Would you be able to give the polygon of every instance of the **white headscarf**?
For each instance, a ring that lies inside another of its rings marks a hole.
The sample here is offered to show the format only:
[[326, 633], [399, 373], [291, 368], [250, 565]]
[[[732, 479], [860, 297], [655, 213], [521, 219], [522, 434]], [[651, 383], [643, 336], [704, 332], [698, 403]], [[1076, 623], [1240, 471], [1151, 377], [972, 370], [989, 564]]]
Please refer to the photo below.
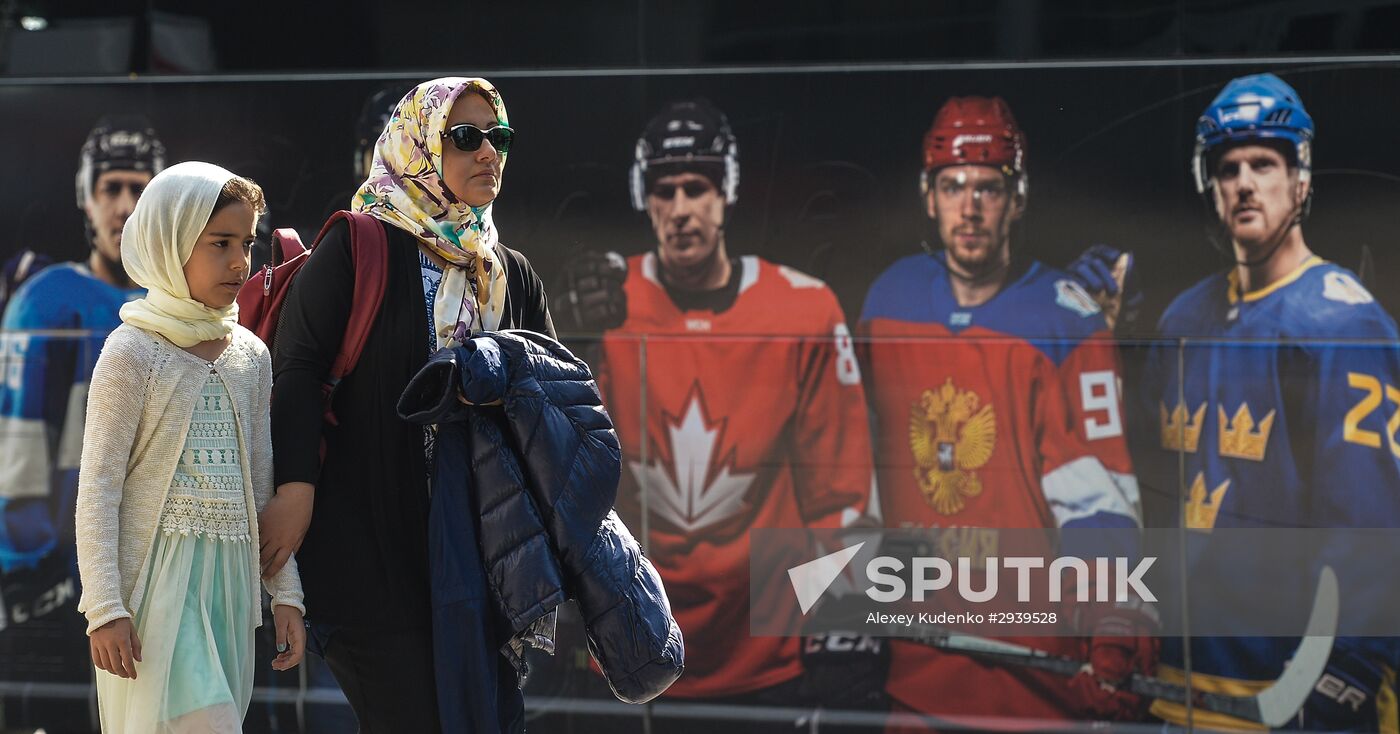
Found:
[[124, 226], [121, 249], [122, 262], [131, 280], [148, 290], [147, 297], [126, 303], [120, 310], [120, 317], [126, 323], [158, 333], [180, 347], [191, 347], [203, 341], [219, 339], [229, 335], [237, 322], [237, 303], [221, 309], [213, 309], [191, 298], [183, 269], [211, 215], [222, 188], [235, 175], [220, 166], [191, 160], [166, 168], [149, 182]]

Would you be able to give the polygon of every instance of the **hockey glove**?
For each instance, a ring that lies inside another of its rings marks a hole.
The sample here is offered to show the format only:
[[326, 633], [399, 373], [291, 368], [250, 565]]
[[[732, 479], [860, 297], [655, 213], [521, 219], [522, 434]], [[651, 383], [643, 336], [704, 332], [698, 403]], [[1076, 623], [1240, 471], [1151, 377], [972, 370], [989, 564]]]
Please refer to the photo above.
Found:
[[808, 705], [834, 709], [880, 710], [887, 705], [884, 689], [889, 667], [889, 639], [851, 632], [831, 632], [806, 636], [801, 639], [801, 658], [804, 671], [801, 687], [801, 696]]
[[1069, 685], [1082, 712], [1090, 718], [1113, 721], [1134, 721], [1143, 718], [1150, 701], [1122, 687], [1134, 674], [1150, 675], [1154, 673], [1161, 643], [1155, 636], [1159, 625], [1155, 610], [1149, 605], [1137, 603], [1104, 606], [1089, 612], [1088, 626], [1093, 634], [1084, 641], [1083, 655], [1088, 662], [1078, 675], [1070, 679]]
[[1129, 326], [1135, 321], [1143, 300], [1143, 296], [1135, 275], [1133, 254], [1104, 244], [1096, 244], [1088, 248], [1066, 268], [1067, 272], [1093, 296], [1103, 310], [1110, 329], [1115, 329], [1120, 321]]
[[1297, 728], [1320, 731], [1380, 731], [1377, 704], [1378, 695], [1387, 684], [1385, 667], [1373, 655], [1369, 655], [1352, 643], [1375, 642], [1359, 638], [1343, 638], [1338, 640], [1326, 668], [1303, 705], [1296, 723]]
[[627, 300], [623, 286], [627, 273], [626, 261], [616, 252], [585, 252], [566, 265], [566, 283], [561, 306], [558, 311], [565, 331], [580, 333], [596, 333], [621, 326], [627, 316]]

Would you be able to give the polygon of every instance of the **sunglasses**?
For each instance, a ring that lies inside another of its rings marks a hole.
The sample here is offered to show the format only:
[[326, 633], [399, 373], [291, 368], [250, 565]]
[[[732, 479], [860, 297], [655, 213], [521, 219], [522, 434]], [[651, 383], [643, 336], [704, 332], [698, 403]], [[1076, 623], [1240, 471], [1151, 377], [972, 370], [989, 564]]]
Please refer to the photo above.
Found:
[[443, 133], [443, 137], [450, 138], [457, 149], [466, 152], [475, 152], [481, 147], [483, 140], [489, 140], [492, 146], [498, 153], [503, 154], [508, 152], [513, 142], [515, 132], [513, 128], [503, 125], [497, 125], [485, 130], [468, 123], [463, 123], [451, 127]]
[[713, 185], [707, 181], [691, 180], [679, 185], [673, 184], [658, 184], [652, 187], [650, 194], [664, 200], [669, 200], [675, 197], [677, 190], [683, 190], [687, 198], [693, 199], [714, 190]]

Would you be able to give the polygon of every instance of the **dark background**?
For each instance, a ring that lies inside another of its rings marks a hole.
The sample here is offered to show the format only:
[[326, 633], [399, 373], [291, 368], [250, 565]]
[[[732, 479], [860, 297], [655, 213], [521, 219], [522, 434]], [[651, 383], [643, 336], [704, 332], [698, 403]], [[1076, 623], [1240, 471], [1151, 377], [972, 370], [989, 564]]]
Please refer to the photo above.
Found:
[[1400, 151], [1392, 137], [1400, 78], [1400, 0], [1157, 0], [1111, 3], [1094, 0], [814, 0], [809, 2], [462, 0], [201, 3], [158, 0], [0, 0], [0, 194], [13, 216], [0, 233], [0, 260], [24, 246], [69, 259], [86, 254], [71, 184], [84, 134], [104, 112], [144, 112], [153, 120], [174, 161], [197, 158], [218, 162], [265, 185], [273, 206], [271, 224], [297, 227], [308, 240], [353, 189], [354, 125], [365, 97], [388, 82], [404, 90], [417, 81], [449, 74], [487, 76], [500, 87], [520, 136], [495, 213], [506, 242], [525, 251], [549, 279], [578, 247], [637, 252], [651, 244], [646, 220], [627, 206], [626, 174], [636, 137], [648, 117], [669, 99], [704, 94], [728, 112], [739, 138], [742, 175], [728, 236], [731, 253], [763, 255], [827, 279], [853, 319], [873, 275], [932, 235], [916, 192], [921, 135], [948, 95], [999, 94], [1008, 100], [1029, 137], [1030, 209], [1014, 240], [1019, 254], [1062, 265], [1088, 244], [1102, 241], [1135, 251], [1149, 289], [1140, 330], [1148, 328], [1171, 295], [1223, 264], [1204, 236], [1205, 218], [1187, 175], [1195, 116], [1230, 77], [1272, 69], [1297, 87], [1317, 123], [1315, 207], [1304, 232], [1315, 251], [1355, 269], [1368, 246], [1378, 266], [1370, 283], [1394, 314], [1400, 301], [1376, 283], [1392, 272]]
[[[1363, 244], [1371, 248], [1381, 274], [1393, 273], [1400, 152], [1391, 132], [1400, 107], [1400, 61], [1337, 62], [1279, 60], [1183, 66], [1131, 61], [1061, 66], [1010, 64], [978, 68], [932, 65], [836, 70], [794, 68], [713, 72], [483, 72], [466, 67], [451, 73], [488, 75], [501, 89], [520, 140], [510, 156], [495, 216], [506, 242], [524, 251], [549, 282], [578, 249], [615, 249], [629, 255], [652, 245], [648, 221], [628, 206], [626, 176], [636, 138], [648, 116], [670, 99], [704, 94], [728, 112], [740, 143], [740, 194], [727, 231], [731, 253], [761, 255], [827, 279], [854, 320], [869, 283], [888, 264], [934, 236], [917, 192], [921, 137], [936, 110], [950, 94], [999, 94], [1008, 100], [1028, 136], [1029, 210], [1012, 241], [1018, 255], [1063, 265], [1090, 243], [1105, 242], [1136, 251], [1148, 295], [1146, 326], [1171, 296], [1224, 263], [1205, 238], [1207, 220], [1188, 176], [1194, 119], [1228, 78], [1271, 69], [1296, 86], [1317, 123], [1315, 201], [1304, 233], [1321, 255], [1356, 269]], [[0, 136], [0, 201], [9, 202], [13, 225], [0, 230], [0, 259], [25, 246], [66, 259], [87, 253], [72, 187], [81, 141], [104, 112], [142, 112], [154, 122], [172, 160], [207, 159], [259, 180], [269, 194], [273, 227], [295, 226], [309, 241], [329, 210], [344, 205], [356, 184], [352, 171], [355, 120], [366, 97], [385, 83], [408, 87], [429, 73], [339, 79], [184, 80], [162, 77], [0, 83], [4, 131]], [[1394, 310], [1394, 296], [1381, 285], [1372, 289]]]
[[557, 68], [691, 66], [726, 64], [858, 63], [873, 61], [1188, 57], [1394, 51], [1400, 5], [1392, 0], [934, 0], [708, 0], [597, 0], [579, 3], [562, 0], [417, 0], [407, 3], [342, 0], [335, 2], [196, 2], [173, 0], [3, 0], [0, 11], [12, 23], [25, 16], [45, 17], [54, 29], [95, 18], [134, 20], [136, 34], [126, 71], [153, 72], [180, 70], [172, 54], [152, 53], [147, 21], [171, 16], [208, 25], [216, 72], [453, 68]]

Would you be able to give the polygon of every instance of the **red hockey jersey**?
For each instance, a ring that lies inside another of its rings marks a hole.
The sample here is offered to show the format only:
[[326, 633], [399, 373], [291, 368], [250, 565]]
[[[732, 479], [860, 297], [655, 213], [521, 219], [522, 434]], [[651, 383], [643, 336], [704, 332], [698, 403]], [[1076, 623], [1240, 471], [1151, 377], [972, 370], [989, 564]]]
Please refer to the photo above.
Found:
[[[995, 555], [995, 533], [978, 533], [976, 528], [1132, 527], [1139, 524], [1139, 494], [1124, 440], [1117, 358], [1099, 308], [1068, 276], [1034, 262], [985, 304], [964, 309], [954, 299], [942, 255], [921, 254], [898, 261], [872, 285], [860, 320], [861, 347], [877, 413], [877, 470], [885, 526], [967, 528], [968, 554]], [[895, 643], [887, 689], [900, 703], [927, 713], [1062, 718], [1071, 715], [1064, 695], [1066, 679], [1019, 668], [998, 666], [912, 644]], [[1059, 654], [1080, 655], [1077, 637], [1045, 637], [1014, 640]]]
[[[852, 340], [834, 295], [820, 280], [752, 256], [741, 258], [737, 299], [725, 310], [679, 310], [658, 280], [655, 254], [631, 257], [625, 286], [629, 312], [625, 324], [605, 335], [598, 381], [622, 443], [625, 465], [616, 506], [629, 526], [645, 537], [646, 552], [658, 569], [687, 644], [687, 672], [667, 691], [672, 697], [699, 698], [740, 694], [789, 681], [801, 673], [797, 639], [750, 636], [749, 529], [840, 526], [865, 513], [872, 479], [867, 412]], [[752, 600], [776, 608], [791, 607], [791, 590], [774, 584], [772, 601]], [[808, 560], [795, 556], [789, 566]]]

